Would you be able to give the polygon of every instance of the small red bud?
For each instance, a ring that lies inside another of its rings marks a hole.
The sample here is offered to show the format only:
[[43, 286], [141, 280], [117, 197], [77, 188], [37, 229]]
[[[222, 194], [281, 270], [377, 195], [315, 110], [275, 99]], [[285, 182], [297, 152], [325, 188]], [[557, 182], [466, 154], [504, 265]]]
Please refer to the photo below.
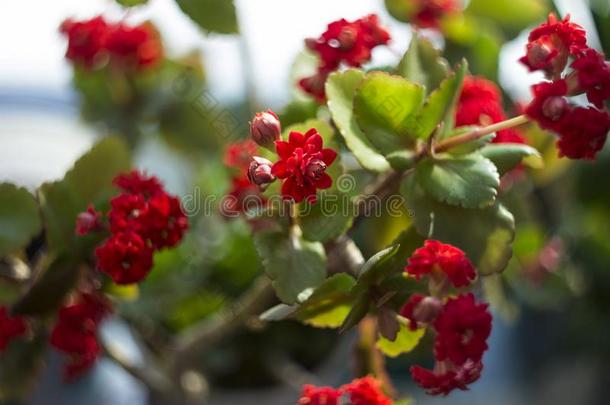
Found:
[[553, 97], [549, 97], [544, 101], [542, 105], [542, 109], [543, 115], [553, 121], [557, 121], [563, 116], [565, 112], [568, 107], [568, 101], [564, 97], [554, 96]]
[[248, 171], [248, 178], [251, 183], [256, 185], [263, 186], [272, 182], [277, 178], [271, 173], [272, 162], [264, 158], [260, 157], [253, 157], [253, 159], [249, 166]]
[[89, 205], [87, 211], [82, 212], [77, 215], [77, 218], [75, 231], [78, 236], [82, 236], [87, 234], [93, 231], [99, 230], [103, 228], [101, 221], [101, 212], [97, 212], [92, 205]]
[[250, 125], [250, 133], [252, 140], [261, 146], [272, 149], [274, 142], [280, 139], [281, 135], [281, 125], [278, 116], [271, 110], [266, 110], [268, 111], [256, 113]]
[[304, 41], [307, 48], [313, 51], [317, 50], [316, 49], [316, 45], [318, 44], [318, 40], [315, 38], [306, 38]]
[[429, 323], [436, 318], [442, 309], [443, 305], [440, 299], [430, 296], [426, 296], [416, 305], [413, 311], [413, 318], [419, 322], [425, 323]]
[[527, 58], [531, 66], [544, 66], [548, 63], [553, 51], [547, 42], [537, 41], [532, 43], [527, 46]]

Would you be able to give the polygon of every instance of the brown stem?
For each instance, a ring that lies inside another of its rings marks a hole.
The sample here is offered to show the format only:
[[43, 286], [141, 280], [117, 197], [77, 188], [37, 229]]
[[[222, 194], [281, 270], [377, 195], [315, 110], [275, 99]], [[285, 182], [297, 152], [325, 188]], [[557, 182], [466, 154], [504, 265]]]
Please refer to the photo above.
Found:
[[483, 137], [502, 130], [512, 128], [529, 122], [529, 118], [525, 115], [521, 115], [516, 117], [497, 123], [484, 127], [477, 128], [465, 134], [446, 139], [438, 143], [434, 148], [434, 152], [438, 153], [446, 151], [460, 145], [479, 139]]

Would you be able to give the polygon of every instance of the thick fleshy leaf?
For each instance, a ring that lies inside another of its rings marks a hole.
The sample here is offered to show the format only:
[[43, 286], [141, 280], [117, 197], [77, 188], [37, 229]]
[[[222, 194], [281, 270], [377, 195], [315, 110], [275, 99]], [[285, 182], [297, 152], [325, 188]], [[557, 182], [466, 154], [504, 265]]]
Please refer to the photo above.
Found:
[[414, 224], [419, 234], [425, 237], [434, 238], [461, 248], [475, 264], [479, 273], [483, 275], [500, 272], [505, 269], [512, 254], [512, 244], [515, 233], [515, 227], [513, 215], [497, 202], [493, 206], [483, 209], [467, 209], [442, 203], [437, 201], [426, 193], [413, 176], [409, 176], [403, 181], [401, 192], [405, 199], [408, 207], [414, 214]]
[[467, 208], [484, 208], [493, 204], [498, 193], [497, 189], [500, 183], [500, 177], [494, 164], [489, 160], [478, 154], [467, 155], [455, 157], [448, 155], [434, 159], [426, 159], [417, 165], [415, 173], [417, 180], [426, 193], [438, 201]]
[[415, 126], [411, 131], [416, 138], [427, 139], [442, 122], [446, 128], [453, 128], [454, 117], [457, 104], [462, 87], [463, 81], [467, 71], [467, 64], [465, 61], [456, 68], [456, 72], [443, 81], [438, 88], [432, 92], [414, 122]]
[[533, 168], [542, 168], [544, 164], [540, 153], [534, 148], [528, 145], [508, 143], [502, 143], [500, 144], [490, 144], [485, 146], [479, 150], [480, 154], [493, 162], [497, 168], [501, 176], [514, 168], [521, 163]]
[[415, 140], [410, 130], [417, 125], [415, 120], [416, 114], [422, 106], [424, 99], [424, 88], [420, 85], [409, 81], [399, 76], [395, 76], [380, 72], [375, 72], [367, 74], [356, 93], [354, 100], [354, 113], [358, 124], [372, 144], [385, 155], [412, 146]]
[[113, 178], [118, 174], [129, 170], [131, 166], [130, 154], [127, 145], [118, 137], [108, 137], [93, 146], [91, 150], [77, 160], [73, 168], [68, 171], [63, 180], [43, 184], [39, 191], [40, 200], [43, 218], [46, 228], [49, 246], [52, 251], [61, 251], [70, 248], [77, 238], [74, 232], [77, 214], [87, 209], [88, 204], [93, 204], [98, 209], [107, 204], [109, 200], [117, 191], [112, 184]]
[[309, 204], [301, 206], [300, 223], [304, 238], [311, 241], [319, 241], [324, 242], [332, 240], [342, 235], [345, 231], [351, 227], [356, 210], [349, 196], [334, 187], [330, 190], [318, 193], [318, 200], [316, 204]]
[[0, 257], [13, 252], [25, 246], [41, 229], [41, 223], [37, 201], [25, 188], [20, 188], [8, 183], [0, 183]]
[[378, 339], [376, 346], [386, 356], [394, 358], [411, 351], [418, 345], [425, 333], [425, 328], [421, 328], [413, 331], [403, 325], [401, 325], [395, 340], [391, 341], [381, 336]]
[[147, 0], [116, 0], [118, 4], [119, 4], [125, 7], [130, 7], [142, 5], [146, 4], [149, 1]]
[[272, 284], [279, 299], [288, 304], [296, 303], [300, 294], [305, 290], [317, 287], [323, 283], [326, 275], [326, 258], [323, 245], [317, 242], [309, 242], [297, 237], [289, 238], [285, 232], [268, 231], [255, 234], [255, 245], [260, 257], [262, 258], [266, 273], [272, 280]]
[[334, 122], [338, 128], [345, 141], [346, 146], [354, 155], [358, 161], [365, 169], [377, 172], [384, 172], [390, 169], [390, 165], [383, 156], [368, 139], [357, 124], [353, 111], [354, 105], [354, 96], [365, 75], [361, 70], [349, 69], [343, 72], [338, 72], [331, 74], [326, 83], [326, 93], [328, 101], [328, 106]]
[[355, 299], [354, 303], [352, 307], [340, 328], [340, 332], [344, 332], [350, 329], [359, 324], [362, 319], [366, 316], [370, 308], [371, 304], [369, 296], [364, 292], [358, 294]]
[[202, 29], [207, 32], [213, 32], [223, 34], [232, 34], [238, 32], [238, 27], [235, 6], [233, 0], [175, 0], [181, 10], [187, 15]]
[[377, 279], [377, 270], [381, 268], [385, 262], [389, 260], [399, 251], [400, 245], [393, 245], [377, 253], [367, 260], [360, 270], [358, 280], [360, 282], [362, 281], [371, 282]]
[[[401, 60], [397, 68], [397, 73], [408, 80], [425, 86], [428, 93], [436, 89], [449, 74], [449, 66], [446, 60], [441, 57], [439, 52], [432, 44], [429, 40], [419, 37], [414, 37], [411, 42], [409, 48]], [[402, 0], [401, 3], [407, 3]]]
[[337, 274], [327, 279], [323, 284], [319, 286], [307, 300], [303, 302], [299, 308], [295, 313], [295, 317], [299, 320], [309, 325], [322, 328], [338, 328], [343, 324], [355, 301], [355, 297], [351, 291], [355, 283], [355, 279], [349, 275], [344, 273]]

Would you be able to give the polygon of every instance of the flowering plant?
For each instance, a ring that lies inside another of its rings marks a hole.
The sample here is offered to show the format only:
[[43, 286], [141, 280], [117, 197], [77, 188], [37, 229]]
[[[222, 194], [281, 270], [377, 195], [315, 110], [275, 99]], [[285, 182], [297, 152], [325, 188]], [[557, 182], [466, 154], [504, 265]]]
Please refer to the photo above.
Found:
[[[485, 353], [490, 347], [493, 317], [502, 312], [503, 271], [519, 267], [537, 274], [555, 269], [562, 242], [551, 236], [526, 257], [518, 226], [521, 220], [540, 226], [516, 196], [534, 186], [545, 173], [567, 173], [567, 160], [596, 160], [602, 155], [610, 125], [610, 63], [576, 20], [551, 14], [541, 23], [545, 10], [521, 0], [529, 20], [506, 20], [486, 1], [471, 0], [466, 8], [454, 0], [385, 0], [390, 15], [412, 26], [409, 48], [401, 51], [394, 46], [392, 31], [377, 14], [330, 22], [324, 31], [304, 41], [303, 51], [311, 72], [293, 78], [294, 99], [279, 113], [250, 106], [248, 127], [233, 124], [234, 115], [210, 102], [203, 66], [196, 55], [172, 59], [165, 53], [160, 32], [150, 22], [135, 24], [99, 16], [85, 20], [66, 19], [59, 29], [67, 42], [66, 58], [72, 65], [84, 119], [114, 134], [103, 137], [58, 181], [43, 184], [34, 193], [6, 182], [0, 185], [0, 224], [10, 230], [0, 233], [2, 275], [16, 283], [16, 293], [0, 307], [0, 400], [27, 395], [47, 346], [65, 355], [64, 379], [71, 383], [86, 375], [104, 354], [145, 384], [155, 398], [164, 403], [206, 403], [206, 372], [213, 367], [202, 354], [233, 339], [291, 324], [290, 340], [322, 338], [355, 332], [358, 344], [356, 379], [337, 388], [300, 384], [292, 402], [301, 405], [395, 405], [404, 403], [385, 368], [385, 360], [420, 350], [434, 363], [428, 368], [402, 357], [415, 385], [430, 395], [447, 395], [456, 390], [466, 390], [484, 375]], [[545, 78], [531, 87], [532, 98], [522, 105], [508, 98], [496, 81], [498, 52], [483, 56], [477, 49], [483, 44], [500, 46], [502, 39], [534, 23], [518, 61], [531, 72], [542, 72]], [[191, 180], [207, 199], [202, 203], [195, 194], [173, 195], [153, 172], [132, 167], [132, 151], [148, 139], [160, 140], [195, 168]], [[233, 3], [177, 1], [182, 11], [204, 30], [224, 34], [238, 31]], [[143, 337], [146, 364], [131, 361], [98, 332], [110, 318], [122, 319]], [[287, 378], [272, 365], [280, 356], [265, 342], [261, 363], [277, 381]], [[400, 55], [390, 66], [374, 65], [374, 52], [386, 48]], [[15, 361], [25, 366], [19, 385], [11, 375]], [[118, 1], [127, 8], [146, 1]], [[497, 19], [502, 33], [488, 31]], [[314, 352], [320, 362], [328, 351]]]

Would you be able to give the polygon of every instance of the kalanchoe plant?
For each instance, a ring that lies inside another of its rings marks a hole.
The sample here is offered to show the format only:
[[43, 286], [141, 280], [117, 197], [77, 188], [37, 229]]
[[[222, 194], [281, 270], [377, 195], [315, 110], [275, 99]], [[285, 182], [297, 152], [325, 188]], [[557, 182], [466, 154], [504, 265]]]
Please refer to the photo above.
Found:
[[[490, 19], [483, 1], [386, 0], [391, 15], [414, 26], [411, 43], [393, 66], [374, 66], [373, 49], [389, 45], [391, 36], [376, 14], [331, 22], [321, 36], [305, 40], [306, 49], [316, 57], [313, 76], [295, 77], [296, 99], [279, 114], [269, 110], [251, 114], [250, 128], [232, 127], [233, 137], [192, 150], [191, 134], [205, 128], [204, 139], [221, 127], [200, 126], [187, 133], [186, 161], [198, 167], [196, 183], [220, 203], [188, 217], [180, 197], [168, 193], [160, 179], [132, 167], [130, 151], [144, 134], [163, 137], [173, 147], [172, 133], [193, 118], [189, 115], [207, 95], [181, 98], [191, 87], [204, 88], [198, 63], [166, 59], [158, 32], [148, 23], [111, 22], [102, 16], [83, 21], [66, 20], [60, 28], [67, 40], [66, 58], [74, 65], [76, 87], [82, 92], [84, 117], [118, 131], [120, 136], [102, 137], [60, 180], [44, 184], [34, 193], [7, 183], [0, 184], [0, 225], [9, 224], [11, 232], [0, 234], [1, 276], [18, 284], [14, 298], [0, 307], [0, 353], [0, 397], [1, 401], [22, 395], [12, 391], [7, 364], [27, 364], [28, 376], [35, 375], [47, 343], [66, 357], [64, 377], [73, 381], [87, 372], [105, 354], [142, 381], [161, 404], [206, 403], [203, 352], [220, 344], [230, 345], [237, 332], [259, 333], [276, 321], [295, 320], [309, 326], [357, 334], [356, 375], [365, 377], [336, 388], [305, 384], [296, 405], [402, 405], [384, 366], [384, 356], [393, 358], [412, 352], [428, 333], [432, 339], [433, 367], [410, 366], [413, 381], [430, 395], [447, 395], [456, 390], [465, 390], [482, 376], [492, 328], [493, 297], [485, 287], [510, 265], [516, 233], [515, 218], [505, 205], [509, 177], [543, 166], [531, 123], [558, 134], [557, 154], [573, 159], [594, 159], [604, 147], [609, 129], [610, 65], [602, 53], [589, 47], [584, 29], [568, 17], [562, 20], [553, 15], [532, 31], [521, 62], [530, 70], [544, 72], [546, 80], [533, 86], [533, 99], [519, 112], [481, 66], [485, 58], [467, 58], [478, 44], [493, 44], [483, 32], [460, 32], [459, 28]], [[195, 2], [176, 0], [181, 9], [204, 31], [231, 33], [239, 31], [232, 1], [202, 8]], [[98, 333], [106, 318], [120, 317], [142, 335], [145, 364], [130, 362]], [[555, 238], [543, 247], [532, 268], [555, 269], [562, 246]], [[197, 112], [208, 125], [227, 115], [215, 108]], [[273, 349], [247, 351], [275, 355], [263, 365], [272, 369], [278, 360], [276, 338]], [[428, 38], [429, 28], [445, 39], [445, 55]], [[502, 35], [531, 24], [531, 15], [514, 26], [503, 24]], [[106, 85], [109, 97], [99, 100], [88, 88]], [[590, 104], [584, 107], [569, 99], [577, 95]], [[141, 294], [142, 306], [128, 304]], [[120, 1], [131, 7], [143, 1]], [[152, 322], [161, 326], [151, 333]]]

